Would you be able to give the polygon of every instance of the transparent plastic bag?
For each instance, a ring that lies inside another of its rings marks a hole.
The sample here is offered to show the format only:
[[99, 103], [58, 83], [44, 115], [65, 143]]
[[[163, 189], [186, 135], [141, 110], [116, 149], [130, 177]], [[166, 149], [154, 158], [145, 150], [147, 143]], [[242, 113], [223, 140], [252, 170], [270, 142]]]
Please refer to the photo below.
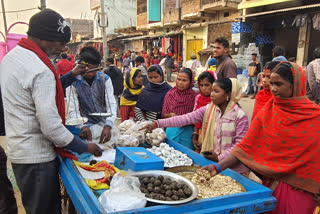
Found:
[[161, 142], [162, 143], [166, 138], [166, 135], [163, 129], [159, 128], [157, 128], [153, 130], [152, 133], [147, 133], [146, 136], [146, 140], [150, 145], [155, 146], [159, 146]]
[[130, 129], [131, 126], [135, 125], [135, 122], [131, 119], [123, 121], [121, 124], [120, 123], [118, 127], [121, 133], [123, 133], [127, 131], [129, 129]]
[[[100, 144], [101, 147], [105, 150], [114, 148], [117, 141], [120, 138], [121, 134], [119, 130], [116, 126], [113, 126], [111, 130], [111, 136], [110, 140], [103, 144]], [[98, 144], [100, 140], [101, 135], [103, 128], [104, 127], [97, 124], [90, 127], [90, 128], [92, 135], [92, 142]]]
[[132, 126], [123, 134], [127, 135], [131, 135], [136, 137], [139, 141], [139, 143], [144, 143], [145, 141], [145, 132], [144, 130], [140, 131], [138, 130], [140, 129], [147, 125], [148, 124], [153, 122], [149, 121], [145, 121], [141, 122], [139, 121], [134, 125]]
[[140, 188], [140, 183], [138, 178], [128, 174], [124, 178], [119, 172], [113, 176], [110, 186], [110, 189], [106, 191], [99, 197], [99, 201], [107, 213], [114, 212], [118, 212], [122, 211], [142, 208], [146, 206], [146, 199], [145, 194], [141, 193]]
[[131, 135], [121, 135], [117, 140], [115, 143], [115, 146], [118, 147], [138, 147], [139, 145], [139, 141], [135, 136]]

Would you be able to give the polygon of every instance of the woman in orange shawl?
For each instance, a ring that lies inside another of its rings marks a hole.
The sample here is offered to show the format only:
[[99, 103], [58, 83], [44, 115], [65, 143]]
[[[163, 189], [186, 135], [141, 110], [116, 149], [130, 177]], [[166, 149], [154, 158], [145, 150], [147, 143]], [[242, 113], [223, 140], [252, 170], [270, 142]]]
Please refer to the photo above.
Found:
[[229, 168], [240, 161], [253, 171], [262, 176], [264, 185], [274, 190], [273, 195], [277, 200], [277, 205], [272, 214], [307, 214], [312, 213], [316, 206], [315, 197], [320, 191], [320, 107], [309, 100], [306, 96], [306, 78], [305, 73], [302, 68], [293, 63], [287, 62], [282, 62], [276, 66], [271, 76], [271, 90], [273, 97], [263, 106], [262, 110], [258, 112], [242, 142], [237, 145], [228, 157], [216, 164], [207, 166], [202, 168], [211, 172], [213, 176], [222, 170]]

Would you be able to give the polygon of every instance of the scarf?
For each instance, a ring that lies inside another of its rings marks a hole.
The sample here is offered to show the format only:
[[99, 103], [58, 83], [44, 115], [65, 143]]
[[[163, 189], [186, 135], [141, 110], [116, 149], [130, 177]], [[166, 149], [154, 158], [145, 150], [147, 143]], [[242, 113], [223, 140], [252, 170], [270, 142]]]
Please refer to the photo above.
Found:
[[156, 67], [160, 70], [160, 74], [163, 82], [159, 84], [155, 83], [149, 82], [146, 87], [142, 90], [137, 102], [136, 107], [146, 111], [157, 112], [161, 112], [164, 100], [164, 98], [168, 91], [172, 88], [168, 83], [164, 81], [164, 73], [160, 65], [151, 65], [149, 69], [152, 67]]
[[[212, 151], [214, 148], [214, 138], [215, 132], [214, 134], [215, 129], [216, 111], [218, 107], [211, 103], [208, 107], [204, 115], [203, 119], [203, 123], [202, 127], [204, 127], [204, 129], [202, 132], [202, 137], [203, 141], [202, 145], [201, 152], [206, 151]], [[232, 110], [240, 99], [241, 97], [242, 89], [241, 84], [238, 80], [234, 78], [229, 78], [232, 82], [232, 90], [230, 100], [225, 110], [224, 114], [225, 114]]]
[[[204, 96], [201, 90], [200, 89], [200, 84], [198, 80], [198, 86], [200, 91], [200, 95], [199, 93], [198, 97], [194, 111], [202, 107], [207, 105], [207, 104], [211, 103], [211, 98], [209, 95], [208, 97]], [[216, 81], [216, 78], [217, 80], [216, 75], [213, 71], [209, 70], [208, 70], [204, 72], [209, 72], [213, 76]], [[196, 123], [195, 126], [199, 129], [203, 128], [202, 127], [202, 123]]]
[[38, 45], [32, 41], [25, 38], [23, 38], [19, 41], [18, 45], [35, 53], [47, 67], [51, 70], [55, 77], [56, 83], [56, 103], [58, 111], [59, 114], [62, 120], [63, 124], [65, 124], [65, 106], [64, 95], [61, 83], [59, 77], [59, 76], [54, 67], [52, 63], [48, 57]]
[[170, 113], [174, 113], [177, 115], [182, 115], [193, 111], [196, 94], [192, 89], [192, 88], [194, 81], [194, 74], [192, 71], [192, 80], [190, 84], [189, 88], [183, 91], [180, 91], [176, 86], [173, 88], [166, 94], [165, 99], [165, 103], [166, 103], [163, 107], [162, 111], [162, 115]]
[[256, 115], [267, 102], [272, 96], [272, 94], [270, 90], [262, 89], [264, 90], [259, 91], [256, 96], [255, 101], [252, 117], [252, 121]]
[[[287, 62], [281, 62], [290, 67], [294, 78], [293, 97], [285, 99], [273, 96], [263, 107], [262, 110], [258, 112], [251, 125], [248, 132], [241, 142], [233, 149], [232, 154], [236, 156], [239, 160], [254, 171], [267, 178], [275, 179], [311, 193], [318, 193], [320, 189], [320, 173], [319, 169], [320, 163], [320, 144], [319, 140], [320, 122], [320, 107], [309, 100], [306, 96], [306, 80], [305, 71], [299, 66], [293, 63]], [[278, 65], [275, 70], [280, 66]]]
[[[62, 123], [65, 124], [65, 106], [64, 95], [61, 83], [59, 77], [59, 76], [54, 67], [52, 63], [48, 57], [38, 45], [29, 39], [23, 38], [18, 42], [18, 45], [35, 53], [46, 66], [51, 70], [55, 77], [56, 83], [56, 95], [55, 100], [56, 98], [56, 104], [58, 112], [62, 120]], [[56, 147], [55, 148], [55, 152], [63, 158], [71, 158], [77, 160], [77, 158], [72, 154], [68, 151], [62, 148]]]
[[139, 88], [134, 88], [133, 77], [136, 76], [137, 76], [136, 73], [142, 71], [134, 67], [126, 73], [125, 79], [124, 82], [124, 87], [125, 89], [121, 97], [120, 101], [120, 105], [128, 106], [132, 106], [136, 105], [138, 98], [138, 96], [141, 92], [144, 87], [142, 86], [137, 87]]

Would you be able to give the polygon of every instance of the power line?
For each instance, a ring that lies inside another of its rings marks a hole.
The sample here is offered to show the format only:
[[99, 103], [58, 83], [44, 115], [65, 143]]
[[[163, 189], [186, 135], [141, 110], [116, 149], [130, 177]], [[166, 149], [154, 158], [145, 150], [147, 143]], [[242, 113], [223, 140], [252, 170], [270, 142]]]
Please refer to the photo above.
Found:
[[[6, 14], [7, 13], [15, 13], [27, 11], [38, 9], [40, 8], [37, 7], [35, 8], [31, 8], [19, 10], [9, 11], [5, 11]], [[0, 13], [4, 13], [4, 12], [0, 12]]]

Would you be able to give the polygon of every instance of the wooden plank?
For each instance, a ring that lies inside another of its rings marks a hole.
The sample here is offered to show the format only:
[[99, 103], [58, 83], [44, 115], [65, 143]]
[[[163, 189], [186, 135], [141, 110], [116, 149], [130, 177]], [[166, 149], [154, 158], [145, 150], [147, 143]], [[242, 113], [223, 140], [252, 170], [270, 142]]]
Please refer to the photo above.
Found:
[[311, 25], [310, 23], [306, 23], [304, 26], [299, 28], [299, 33], [297, 50], [297, 54], [296, 63], [301, 66], [306, 66], [307, 64], [309, 47], [310, 37]]
[[253, 0], [249, 1], [245, 1], [244, 3], [244, 1], [238, 5], [238, 9], [244, 9], [256, 7], [268, 5], [273, 4], [281, 3], [285, 2], [294, 1], [292, 0]]

